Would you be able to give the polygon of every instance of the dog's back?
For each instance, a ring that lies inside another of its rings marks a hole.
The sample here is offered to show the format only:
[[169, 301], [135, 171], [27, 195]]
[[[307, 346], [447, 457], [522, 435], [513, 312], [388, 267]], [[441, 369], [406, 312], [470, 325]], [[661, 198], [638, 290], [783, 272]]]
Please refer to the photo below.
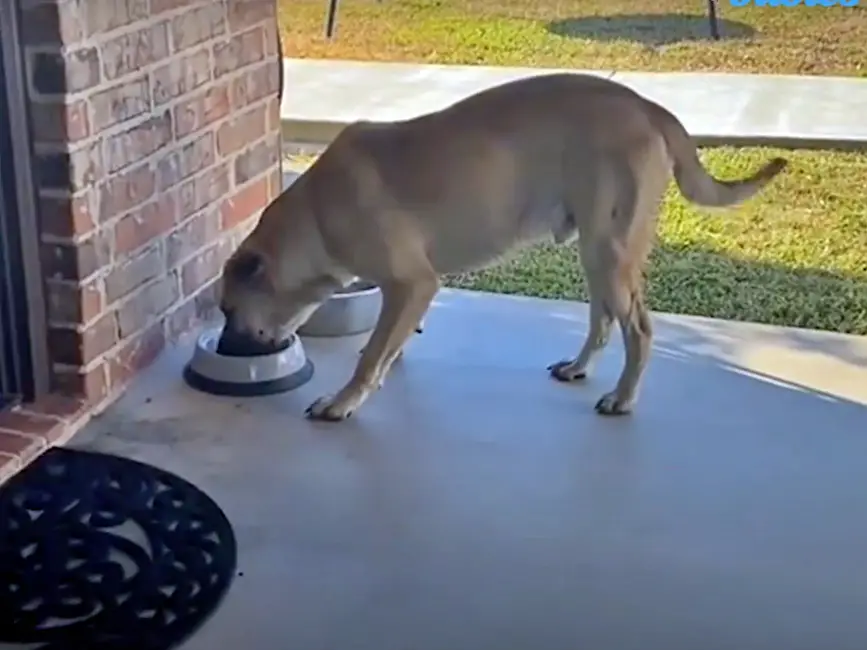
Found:
[[384, 205], [392, 206], [388, 213], [397, 220], [405, 214], [425, 243], [433, 265], [440, 273], [458, 272], [490, 263], [507, 251], [547, 238], [562, 242], [611, 218], [617, 196], [638, 192], [640, 186], [655, 194], [662, 194], [672, 172], [687, 199], [707, 205], [731, 205], [750, 197], [782, 169], [783, 162], [775, 160], [749, 178], [731, 182], [716, 181], [703, 169], [689, 135], [671, 113], [622, 85], [594, 75], [554, 74], [519, 80], [485, 90], [443, 110], [406, 121], [390, 123], [361, 122], [346, 128], [317, 164], [321, 166], [322, 190], [333, 193], [335, 176], [342, 177], [341, 186], [356, 208], [382, 219]]

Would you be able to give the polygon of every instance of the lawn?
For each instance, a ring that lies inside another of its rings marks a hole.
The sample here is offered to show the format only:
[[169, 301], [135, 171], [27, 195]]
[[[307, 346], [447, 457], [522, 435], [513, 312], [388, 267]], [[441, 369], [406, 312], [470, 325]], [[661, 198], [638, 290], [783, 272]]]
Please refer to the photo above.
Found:
[[[648, 270], [648, 300], [652, 310], [863, 334], [867, 334], [867, 208], [863, 196], [863, 184], [867, 174], [867, 153], [789, 152], [757, 148], [715, 148], [703, 150], [703, 161], [715, 175], [725, 178], [746, 175], [774, 154], [790, 157], [791, 167], [760, 195], [739, 208], [713, 213], [686, 204], [672, 185], [667, 196], [658, 233], [659, 241]], [[584, 300], [587, 294], [573, 247], [542, 246], [491, 269], [448, 279], [448, 285], [499, 292]], [[294, 166], [310, 162], [294, 159]]]
[[663, 71], [686, 70], [867, 76], [867, 7], [732, 7], [725, 0], [718, 2], [722, 40], [710, 41], [705, 0], [342, 0], [336, 37], [331, 41], [324, 39], [325, 0], [281, 0], [280, 19], [287, 57], [334, 58], [363, 60]]
[[[710, 41], [705, 0], [372, 0], [342, 0], [336, 38], [329, 42], [323, 35], [325, 0], [281, 0], [280, 19], [286, 57], [659, 71], [681, 70], [867, 76], [867, 7], [731, 7], [727, 1], [718, 2], [723, 39]], [[867, 175], [867, 153], [785, 152], [755, 148], [714, 148], [703, 151], [704, 162], [720, 177], [742, 176], [773, 155], [786, 155], [792, 162], [790, 169], [762, 194], [741, 208], [718, 214], [688, 206], [671, 186], [659, 228], [659, 243], [649, 267], [648, 298], [653, 310], [863, 334], [867, 334], [867, 211], [862, 188]], [[586, 299], [585, 287], [572, 248], [541, 247], [492, 269], [447, 279], [452, 286], [558, 298]]]

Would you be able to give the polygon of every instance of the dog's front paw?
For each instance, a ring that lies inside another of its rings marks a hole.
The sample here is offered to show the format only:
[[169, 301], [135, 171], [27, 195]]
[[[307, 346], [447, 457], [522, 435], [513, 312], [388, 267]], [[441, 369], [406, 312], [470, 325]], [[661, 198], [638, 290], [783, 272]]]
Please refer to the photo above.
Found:
[[343, 421], [351, 416], [353, 412], [352, 406], [338, 403], [333, 396], [323, 396], [316, 400], [306, 409], [305, 414], [309, 419], [322, 421], [333, 422]]
[[606, 394], [599, 399], [595, 406], [595, 411], [601, 415], [625, 415], [631, 412], [632, 408], [632, 400], [626, 400], [622, 399], [617, 395], [616, 390]]
[[586, 368], [580, 367], [575, 360], [563, 360], [550, 365], [547, 369], [552, 377], [557, 380], [563, 382], [570, 382], [585, 379], [587, 376]]

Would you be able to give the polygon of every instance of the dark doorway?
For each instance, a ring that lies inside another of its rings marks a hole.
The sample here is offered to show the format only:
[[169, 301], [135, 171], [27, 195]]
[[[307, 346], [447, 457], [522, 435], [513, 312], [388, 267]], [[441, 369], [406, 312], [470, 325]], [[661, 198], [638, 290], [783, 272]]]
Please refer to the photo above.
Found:
[[46, 351], [45, 314], [40, 268], [36, 203], [31, 163], [32, 157], [20, 39], [20, 21], [18, 1], [0, 2], [0, 408], [16, 401], [29, 401], [48, 391], [48, 364]]

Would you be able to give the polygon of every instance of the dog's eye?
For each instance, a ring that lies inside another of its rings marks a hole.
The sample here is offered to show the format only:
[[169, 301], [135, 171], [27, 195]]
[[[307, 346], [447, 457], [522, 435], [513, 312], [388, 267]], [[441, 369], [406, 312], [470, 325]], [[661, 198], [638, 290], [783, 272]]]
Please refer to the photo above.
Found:
[[264, 272], [264, 260], [258, 253], [252, 252], [244, 252], [238, 254], [232, 261], [229, 268], [231, 275], [236, 279], [242, 282], [248, 282], [256, 278]]

